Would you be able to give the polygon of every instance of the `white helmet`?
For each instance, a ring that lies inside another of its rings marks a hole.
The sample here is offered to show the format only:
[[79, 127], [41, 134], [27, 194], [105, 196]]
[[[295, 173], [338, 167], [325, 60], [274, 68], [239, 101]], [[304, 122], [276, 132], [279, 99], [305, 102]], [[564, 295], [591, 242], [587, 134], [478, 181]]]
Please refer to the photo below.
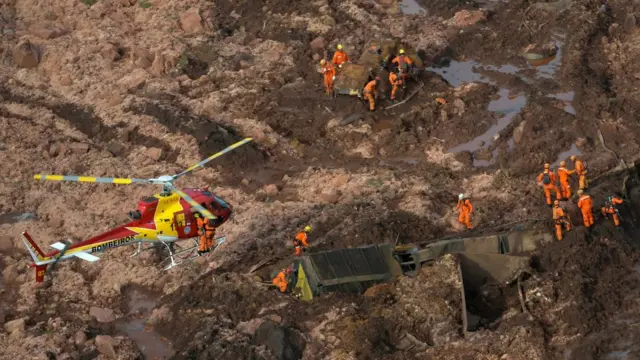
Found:
[[464, 198], [464, 194], [462, 193], [460, 193], [458, 197], [459, 197], [459, 200], [462, 200]]

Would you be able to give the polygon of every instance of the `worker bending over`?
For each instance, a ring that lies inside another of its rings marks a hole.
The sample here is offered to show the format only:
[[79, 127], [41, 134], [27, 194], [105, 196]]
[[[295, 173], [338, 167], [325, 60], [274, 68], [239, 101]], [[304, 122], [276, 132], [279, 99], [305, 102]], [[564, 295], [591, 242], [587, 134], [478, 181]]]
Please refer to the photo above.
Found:
[[579, 189], [584, 190], [588, 188], [588, 184], [586, 176], [588, 171], [587, 172], [587, 167], [585, 162], [579, 159], [575, 156], [571, 156], [570, 158], [574, 163], [574, 170], [577, 175], [578, 175], [579, 179]]
[[285, 293], [287, 290], [289, 282], [289, 279], [293, 271], [291, 268], [285, 268], [280, 271], [275, 278], [272, 279], [272, 284], [274, 285], [278, 288], [280, 292]]
[[562, 229], [564, 224], [565, 229], [567, 232], [571, 230], [571, 223], [565, 210], [559, 205], [559, 200], [555, 200], [553, 210], [553, 219], [555, 223], [556, 237], [559, 242], [563, 237], [563, 233]]
[[471, 214], [473, 211], [473, 207], [469, 199], [465, 197], [465, 194], [461, 193], [458, 198], [459, 198], [458, 203], [455, 210], [459, 211], [458, 221], [460, 224], [464, 224], [467, 228], [467, 230], [472, 230], [471, 219]]
[[580, 189], [577, 193], [579, 197], [577, 205], [580, 209], [582, 214], [584, 225], [589, 231], [594, 223], [594, 219], [592, 211], [593, 205], [592, 199], [589, 194], [584, 193], [584, 190]]
[[390, 72], [389, 77], [389, 81], [392, 86], [392, 88], [390, 98], [390, 99], [393, 104], [396, 100], [396, 96], [399, 89], [403, 84], [403, 82], [402, 78], [398, 76], [399, 75], [393, 72]]
[[339, 67], [337, 68], [341, 68], [343, 63], [345, 63], [349, 61], [348, 55], [343, 50], [343, 45], [338, 43], [336, 52], [334, 54], [332, 61], [333, 65]]
[[380, 77], [376, 76], [376, 78], [365, 85], [363, 92], [364, 96], [369, 102], [369, 110], [374, 112], [375, 108], [375, 100], [377, 96], [377, 84], [380, 79]]
[[538, 183], [542, 184], [548, 207], [552, 205], [551, 196], [551, 190], [555, 193], [556, 200], [560, 198], [560, 193], [556, 185], [556, 177], [554, 173], [550, 169], [550, 165], [547, 163], [545, 163], [543, 172], [538, 175], [537, 179]]
[[293, 242], [294, 246], [295, 256], [301, 256], [304, 249], [305, 251], [308, 246], [308, 235], [312, 230], [311, 226], [307, 225], [304, 229], [296, 234]]
[[207, 218], [203, 218], [201, 214], [197, 212], [193, 214], [196, 219], [196, 225], [198, 230], [199, 240], [199, 248], [197, 252], [199, 256], [206, 253], [208, 253], [214, 244], [215, 228]]
[[405, 55], [405, 51], [401, 48], [399, 51], [398, 55], [392, 60], [392, 64], [396, 64], [397, 68], [401, 71], [402, 78], [406, 81], [408, 76], [410, 66], [414, 65], [412, 60], [411, 60], [409, 56]]
[[320, 60], [320, 65], [322, 69], [322, 73], [324, 78], [324, 82], [325, 90], [326, 94], [330, 94], [333, 93], [333, 82], [335, 79], [336, 72], [332, 65], [328, 63], [325, 59]]
[[559, 179], [560, 186], [559, 191], [563, 200], [568, 200], [571, 196], [571, 188], [569, 180], [569, 176], [576, 172], [573, 170], [566, 170], [566, 161], [560, 161], [560, 166], [557, 171]]
[[612, 215], [613, 221], [616, 227], [620, 225], [619, 216], [619, 212], [617, 206], [623, 203], [623, 200], [616, 196], [609, 196], [605, 202], [605, 206], [601, 208], [602, 215], [607, 217], [607, 213], [608, 214]]

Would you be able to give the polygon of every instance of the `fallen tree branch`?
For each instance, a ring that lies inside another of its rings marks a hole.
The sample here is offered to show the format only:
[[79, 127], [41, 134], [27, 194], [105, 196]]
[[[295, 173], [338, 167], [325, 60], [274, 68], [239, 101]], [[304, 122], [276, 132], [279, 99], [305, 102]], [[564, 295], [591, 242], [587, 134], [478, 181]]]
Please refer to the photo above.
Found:
[[420, 86], [416, 89], [405, 99], [400, 102], [397, 103], [392, 105], [385, 108], [385, 110], [387, 110], [402, 104], [407, 102], [409, 100], [416, 94], [418, 93], [420, 89], [424, 86], [424, 82], [422, 82]]

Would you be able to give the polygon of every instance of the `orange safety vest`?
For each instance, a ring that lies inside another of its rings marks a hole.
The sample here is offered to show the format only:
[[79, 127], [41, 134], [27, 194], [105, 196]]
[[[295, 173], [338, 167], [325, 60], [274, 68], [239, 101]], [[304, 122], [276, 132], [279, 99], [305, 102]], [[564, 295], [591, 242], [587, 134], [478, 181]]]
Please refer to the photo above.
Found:
[[302, 246], [307, 247], [308, 245], [308, 238], [307, 234], [303, 231], [301, 231], [296, 234], [296, 235], [293, 242], [294, 246], [295, 247]]
[[364, 93], [375, 93], [376, 91], [376, 82], [375, 80], [371, 80], [364, 88]]

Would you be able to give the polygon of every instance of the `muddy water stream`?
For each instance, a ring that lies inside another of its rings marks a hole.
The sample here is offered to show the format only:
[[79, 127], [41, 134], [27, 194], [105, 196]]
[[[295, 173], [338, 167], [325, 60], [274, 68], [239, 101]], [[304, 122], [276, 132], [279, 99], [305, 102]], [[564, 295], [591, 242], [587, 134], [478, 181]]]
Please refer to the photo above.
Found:
[[[511, 75], [531, 85], [539, 78], [554, 79], [557, 70], [561, 64], [563, 47], [565, 36], [557, 33], [554, 37], [558, 51], [552, 56], [535, 60], [527, 60], [527, 69], [508, 64], [497, 66], [484, 64], [475, 60], [459, 61], [452, 60], [444, 67], [438, 68], [432, 67], [426, 69], [440, 75], [454, 87], [458, 87], [466, 83], [479, 82], [497, 85], [497, 81], [485, 73], [481, 73], [482, 70]], [[489, 147], [500, 138], [500, 132], [507, 128], [527, 104], [528, 100], [527, 94], [518, 94], [513, 97], [508, 88], [501, 88], [498, 93], [500, 99], [488, 103], [488, 110], [501, 115], [495, 124], [482, 134], [472, 140], [449, 149], [449, 153], [468, 151], [473, 154], [473, 166], [478, 167], [486, 167], [494, 164], [498, 154], [498, 150], [494, 150], [490, 155], [490, 159], [486, 158]], [[552, 94], [546, 96], [560, 100], [563, 104], [565, 112], [575, 115], [576, 112], [572, 105], [574, 94], [573, 90], [564, 93]], [[530, 70], [534, 69], [536, 73], [535, 79], [527, 78], [522, 74]], [[508, 149], [512, 150], [515, 146], [515, 142], [511, 136], [507, 141]], [[573, 148], [559, 155], [564, 156], [573, 155], [579, 149]]]
[[126, 335], [134, 341], [147, 360], [162, 360], [171, 358], [174, 354], [174, 352], [169, 341], [153, 330], [146, 322], [155, 306], [158, 300], [156, 296], [138, 288], [132, 288], [125, 292], [126, 304], [128, 315], [116, 322], [116, 330]]
[[34, 214], [27, 212], [13, 212], [11, 213], [1, 214], [0, 217], [0, 225], [5, 224], [13, 224], [22, 221], [24, 221], [32, 219], [37, 219], [37, 218]]
[[408, 15], [420, 14], [421, 12], [425, 14], [426, 14], [426, 10], [419, 5], [416, 0], [402, 0], [400, 4], [401, 9], [403, 13], [403, 14]]

